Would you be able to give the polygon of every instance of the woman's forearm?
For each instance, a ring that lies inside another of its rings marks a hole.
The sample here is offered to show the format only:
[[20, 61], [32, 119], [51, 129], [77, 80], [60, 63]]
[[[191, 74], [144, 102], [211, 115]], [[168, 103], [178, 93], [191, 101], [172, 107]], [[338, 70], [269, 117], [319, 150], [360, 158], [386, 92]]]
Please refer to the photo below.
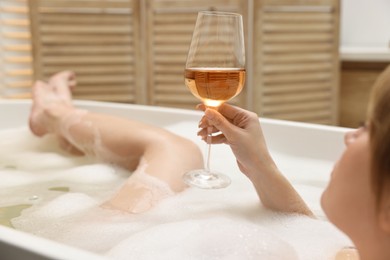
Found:
[[280, 172], [273, 162], [265, 167], [262, 165], [257, 167], [253, 167], [251, 171], [246, 173], [252, 182], [261, 201], [265, 207], [281, 212], [302, 214], [313, 217], [315, 217], [304, 201], [284, 175]]

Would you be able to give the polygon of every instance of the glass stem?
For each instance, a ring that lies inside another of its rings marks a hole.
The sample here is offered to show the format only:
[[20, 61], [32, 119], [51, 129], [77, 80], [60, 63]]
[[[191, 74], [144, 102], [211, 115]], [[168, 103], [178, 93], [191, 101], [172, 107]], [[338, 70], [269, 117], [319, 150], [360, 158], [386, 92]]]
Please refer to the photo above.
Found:
[[212, 131], [212, 127], [210, 126], [208, 127], [207, 128], [207, 147], [206, 156], [207, 154], [205, 168], [206, 172], [210, 173], [210, 163], [211, 149], [211, 145]]

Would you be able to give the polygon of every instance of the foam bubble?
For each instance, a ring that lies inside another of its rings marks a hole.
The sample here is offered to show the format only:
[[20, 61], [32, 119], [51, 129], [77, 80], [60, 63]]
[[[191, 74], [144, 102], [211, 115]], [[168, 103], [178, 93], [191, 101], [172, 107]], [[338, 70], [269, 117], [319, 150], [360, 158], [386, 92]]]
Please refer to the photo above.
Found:
[[0, 142], [0, 147], [3, 147], [0, 151], [0, 169], [10, 169], [34, 171], [45, 171], [62, 168], [64, 169], [92, 161], [90, 158], [84, 157], [69, 156], [60, 149], [54, 136], [48, 135], [42, 138], [38, 138], [32, 135], [28, 130], [29, 129], [23, 127], [13, 130], [15, 131], [8, 130], [0, 131], [1, 135]]
[[[197, 221], [187, 220], [159, 225], [137, 233], [120, 243], [106, 254], [116, 259], [155, 259], [157, 255], [160, 259], [266, 259], [270, 260], [291, 259], [291, 260], [298, 259], [294, 248], [288, 243], [268, 230], [258, 225], [238, 221], [223, 217], [218, 217], [209, 219], [202, 219]], [[224, 236], [221, 238], [221, 230], [223, 230]], [[163, 235], [164, 239], [160, 239]]]
[[[12, 223], [17, 229], [117, 259], [268, 259], [329, 259], [342, 247], [352, 245], [349, 240], [326, 221], [315, 220], [301, 216], [285, 215], [271, 212], [263, 208], [251, 183], [239, 170], [230, 149], [223, 145], [212, 147], [212, 167], [232, 177], [233, 183], [225, 189], [215, 190], [203, 190], [192, 188], [164, 200], [149, 211], [141, 214], [129, 214], [114, 210], [104, 209], [99, 206], [113, 196], [120, 186], [124, 184], [130, 173], [113, 165], [97, 163], [88, 158], [70, 156], [60, 151], [54, 137], [37, 138], [28, 133], [27, 129], [16, 129], [12, 131], [0, 131], [0, 179], [0, 206], [23, 204], [31, 204], [30, 208], [24, 210], [19, 217], [12, 219]], [[319, 209], [319, 197], [325, 186], [328, 176], [325, 172], [332, 163], [273, 153], [281, 169], [288, 172], [288, 177], [311, 208]], [[187, 130], [196, 128], [192, 123], [183, 122], [178, 125], [167, 126], [184, 136], [195, 140], [195, 133]], [[204, 148], [205, 144], [197, 139], [200, 148]]]

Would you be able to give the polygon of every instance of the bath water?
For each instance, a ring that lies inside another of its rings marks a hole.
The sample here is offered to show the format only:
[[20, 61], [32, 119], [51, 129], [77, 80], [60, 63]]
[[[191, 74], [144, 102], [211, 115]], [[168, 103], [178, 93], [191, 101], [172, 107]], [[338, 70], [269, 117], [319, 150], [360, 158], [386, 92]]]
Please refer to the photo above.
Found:
[[[140, 214], [128, 214], [114, 210], [104, 209], [99, 206], [110, 198], [131, 173], [113, 165], [98, 162], [91, 158], [71, 156], [61, 151], [53, 137], [35, 138], [25, 127], [0, 132], [0, 224], [116, 259], [293, 259], [329, 259], [342, 247], [352, 245], [349, 240], [326, 221], [319, 204], [319, 198], [328, 180], [332, 162], [303, 158], [296, 158], [290, 155], [273, 152], [273, 156], [281, 168], [307, 203], [321, 219], [317, 220], [302, 216], [278, 214], [264, 209], [260, 204], [253, 186], [239, 170], [229, 149], [222, 145], [213, 147], [213, 168], [222, 171], [232, 179], [232, 183], [228, 188], [217, 190], [203, 190], [191, 188], [163, 201], [148, 212]], [[185, 122], [167, 127], [167, 129], [191, 139], [204, 148], [204, 143], [197, 139], [195, 133], [188, 132], [189, 126]]]
[[13, 227], [11, 223], [11, 220], [16, 217], [20, 216], [22, 210], [26, 209], [27, 208], [31, 206], [28, 204], [19, 204], [17, 205], [13, 205], [5, 207], [0, 207], [0, 225], [3, 225], [9, 227]]

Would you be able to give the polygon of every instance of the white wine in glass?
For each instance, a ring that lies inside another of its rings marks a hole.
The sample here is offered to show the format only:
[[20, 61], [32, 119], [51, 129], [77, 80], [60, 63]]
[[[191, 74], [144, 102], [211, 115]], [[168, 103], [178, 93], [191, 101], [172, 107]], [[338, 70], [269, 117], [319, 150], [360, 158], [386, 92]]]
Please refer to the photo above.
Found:
[[[223, 12], [209, 11], [201, 11], [198, 15], [187, 59], [184, 76], [186, 85], [194, 96], [201, 100], [207, 107], [217, 109], [222, 103], [231, 99], [240, 93], [244, 85], [246, 72], [245, 67], [245, 51], [242, 16], [240, 14]], [[224, 188], [230, 184], [230, 178], [221, 173], [210, 170], [211, 128], [209, 126], [207, 139], [208, 145], [207, 156], [205, 168], [191, 171], [184, 174], [183, 178], [185, 183], [192, 186], [208, 189]]]

